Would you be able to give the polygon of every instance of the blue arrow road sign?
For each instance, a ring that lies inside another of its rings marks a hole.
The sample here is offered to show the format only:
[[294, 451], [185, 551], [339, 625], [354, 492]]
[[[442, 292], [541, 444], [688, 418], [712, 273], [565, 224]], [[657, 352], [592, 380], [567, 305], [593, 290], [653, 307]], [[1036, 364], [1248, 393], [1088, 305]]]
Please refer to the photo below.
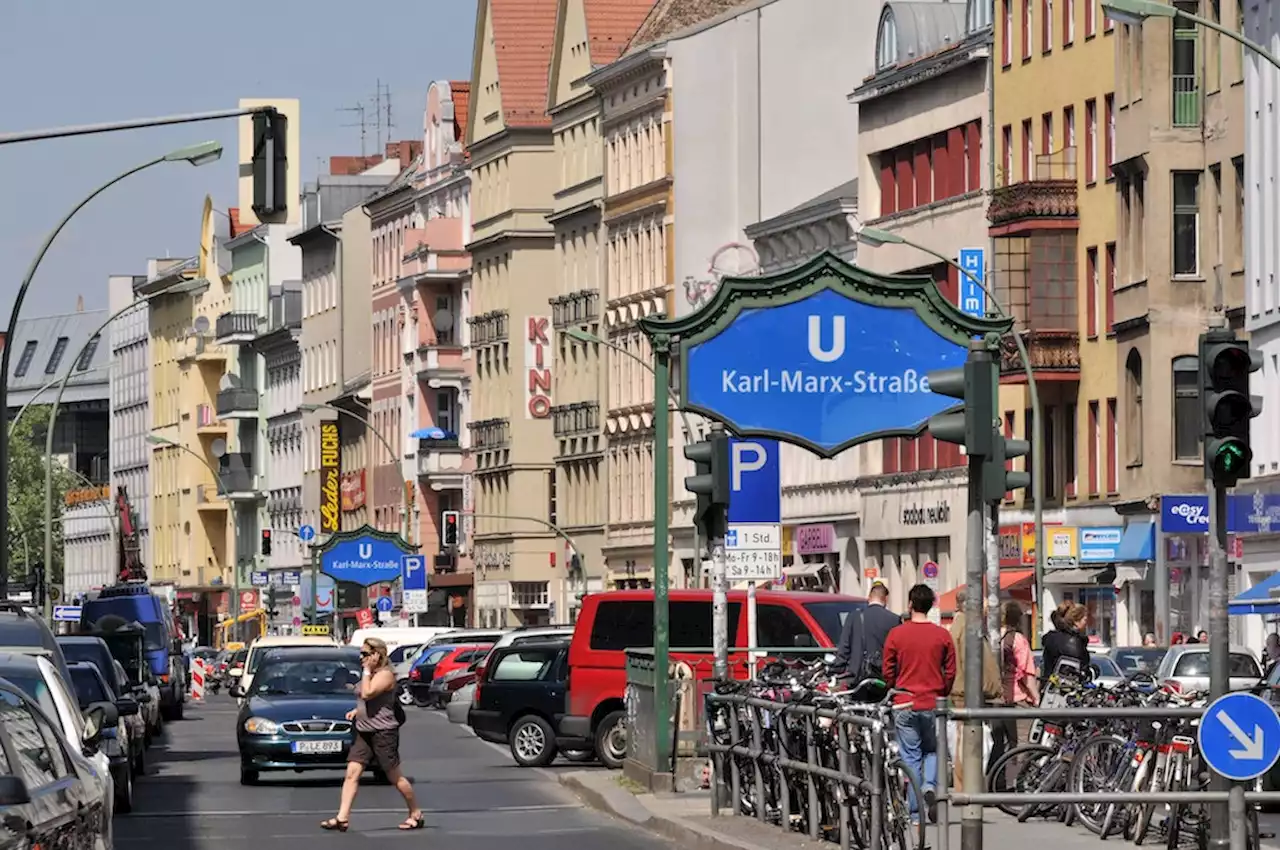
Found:
[[959, 274], [959, 305], [962, 311], [969, 315], [978, 316], [985, 316], [986, 304], [985, 291], [978, 283], [985, 283], [985, 250], [981, 248], [960, 249], [958, 256], [958, 265], [976, 279], [977, 283], [965, 274]]
[[309, 542], [314, 539], [316, 535], [315, 528], [310, 525], [303, 525], [298, 528], [298, 537], [303, 542]]
[[390, 613], [394, 608], [394, 603], [391, 597], [387, 596], [380, 596], [376, 602], [376, 607], [379, 612], [384, 613]]
[[728, 510], [728, 522], [732, 524], [749, 523], [778, 524], [781, 518], [780, 469], [780, 444], [774, 440], [733, 438], [730, 443], [730, 462], [731, 492]]
[[55, 622], [78, 622], [81, 620], [82, 610], [80, 606], [59, 605], [54, 607], [53, 612], [53, 618]]
[[883, 306], [862, 303], [828, 288], [800, 300], [774, 307], [742, 309], [718, 334], [688, 347], [685, 401], [690, 408], [711, 414], [739, 433], [772, 433], [829, 455], [877, 436], [916, 435], [931, 416], [955, 406], [955, 400], [930, 392], [927, 372], [963, 365], [967, 348], [936, 332], [911, 305]]
[[1280, 757], [1280, 718], [1272, 707], [1263, 699], [1250, 693], [1238, 692], [1222, 696], [1207, 707], [1199, 725], [1198, 737], [1201, 753], [1209, 767], [1223, 777], [1238, 781], [1247, 781], [1267, 773]]
[[404, 555], [402, 559], [402, 589], [408, 591], [426, 591], [428, 587], [427, 571], [425, 564], [425, 555]]

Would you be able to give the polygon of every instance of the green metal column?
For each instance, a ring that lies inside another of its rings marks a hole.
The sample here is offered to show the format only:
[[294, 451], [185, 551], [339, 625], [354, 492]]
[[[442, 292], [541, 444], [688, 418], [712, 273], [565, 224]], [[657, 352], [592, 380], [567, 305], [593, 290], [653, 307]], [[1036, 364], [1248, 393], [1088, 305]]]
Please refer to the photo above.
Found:
[[672, 703], [669, 682], [670, 629], [669, 624], [669, 513], [671, 509], [670, 488], [670, 413], [669, 404], [670, 336], [660, 333], [653, 338], [654, 367], [655, 439], [654, 451], [655, 475], [654, 498], [654, 688], [656, 764], [652, 766], [655, 772], [663, 772], [669, 767], [671, 755], [670, 711]]

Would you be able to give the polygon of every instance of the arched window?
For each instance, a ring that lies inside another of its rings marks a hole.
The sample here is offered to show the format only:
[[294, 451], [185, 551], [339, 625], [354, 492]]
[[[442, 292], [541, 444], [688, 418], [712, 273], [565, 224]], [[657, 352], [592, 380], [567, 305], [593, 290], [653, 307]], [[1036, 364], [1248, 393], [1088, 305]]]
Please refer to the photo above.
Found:
[[1142, 359], [1137, 349], [1132, 349], [1126, 358], [1125, 375], [1125, 403], [1123, 424], [1127, 461], [1129, 465], [1137, 465], [1142, 463], [1143, 434], [1143, 384]]
[[1192, 355], [1174, 357], [1172, 363], [1173, 385], [1173, 439], [1175, 460], [1195, 461], [1201, 458], [1203, 434], [1199, 393], [1199, 359]]
[[966, 34], [971, 34], [991, 26], [993, 17], [992, 0], [968, 0], [966, 11]]
[[898, 42], [895, 17], [891, 9], [886, 6], [881, 19], [877, 53], [877, 70], [881, 70], [891, 67], [898, 62]]

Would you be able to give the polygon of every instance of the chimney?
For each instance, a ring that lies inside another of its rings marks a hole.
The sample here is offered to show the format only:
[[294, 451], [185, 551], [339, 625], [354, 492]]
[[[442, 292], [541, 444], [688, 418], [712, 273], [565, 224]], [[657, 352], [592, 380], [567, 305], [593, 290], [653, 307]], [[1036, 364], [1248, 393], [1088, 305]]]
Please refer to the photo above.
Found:
[[76, 313], [84, 313], [84, 302], [83, 295], [78, 295], [76, 303]]

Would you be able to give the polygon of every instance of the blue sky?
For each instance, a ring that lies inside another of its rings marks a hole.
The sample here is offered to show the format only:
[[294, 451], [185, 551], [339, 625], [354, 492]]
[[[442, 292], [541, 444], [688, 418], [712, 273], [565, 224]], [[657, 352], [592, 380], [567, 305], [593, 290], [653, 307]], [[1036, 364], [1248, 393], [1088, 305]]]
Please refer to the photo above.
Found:
[[[475, 0], [428, 0], [385, 7], [349, 0], [226, 0], [208, 5], [185, 0], [4, 0], [5, 51], [0, 51], [4, 132], [232, 108], [241, 97], [292, 97], [300, 99], [303, 180], [311, 180], [328, 156], [361, 153], [356, 114], [339, 109], [369, 103], [367, 152], [375, 152], [372, 101], [379, 79], [391, 89], [395, 139], [420, 138], [426, 92], [431, 80], [469, 78]], [[44, 259], [22, 311], [24, 317], [71, 311], [79, 294], [88, 308], [105, 307], [107, 275], [143, 273], [147, 257], [186, 257], [196, 252], [202, 201], [208, 193], [219, 210], [235, 204], [236, 121], [230, 120], [0, 146], [0, 316], [8, 317], [22, 275], [48, 229], [92, 188], [129, 167], [185, 145], [209, 139], [221, 141], [228, 151], [220, 162], [197, 169], [185, 164], [159, 165], [114, 187], [77, 215]]]

